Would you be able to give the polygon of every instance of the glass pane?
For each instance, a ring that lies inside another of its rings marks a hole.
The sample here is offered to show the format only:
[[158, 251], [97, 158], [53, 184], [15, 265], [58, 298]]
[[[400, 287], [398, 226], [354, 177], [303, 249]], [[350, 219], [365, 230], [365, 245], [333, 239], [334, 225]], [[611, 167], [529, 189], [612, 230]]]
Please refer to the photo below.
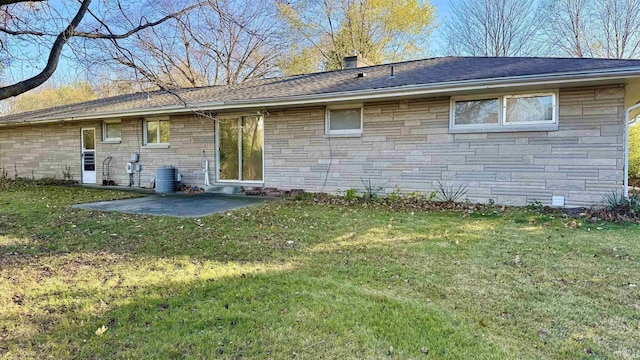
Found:
[[158, 122], [156, 121], [148, 121], [147, 124], [147, 143], [149, 144], [153, 144], [158, 143]]
[[221, 119], [219, 122], [219, 142], [220, 180], [239, 180], [239, 160], [238, 137], [238, 119]]
[[329, 116], [330, 116], [329, 130], [361, 130], [361, 109], [357, 109], [342, 109], [330, 110]]
[[107, 123], [105, 124], [106, 132], [106, 139], [117, 139], [121, 138], [121, 123]]
[[84, 130], [82, 131], [83, 141], [83, 145], [84, 149], [92, 150], [96, 148], [95, 147], [94, 130]]
[[455, 101], [455, 113], [454, 120], [456, 125], [469, 125], [492, 124], [497, 124], [499, 117], [499, 100], [497, 99], [476, 100], [466, 101]]
[[168, 121], [159, 121], [160, 125], [160, 143], [169, 143], [170, 141], [170, 122]]
[[263, 120], [259, 117], [242, 117], [242, 180], [252, 180], [261, 181], [263, 176]]
[[514, 123], [541, 122], [548, 122], [553, 121], [553, 96], [548, 95], [546, 96], [534, 96], [528, 97], [506, 98], [506, 117], [505, 122]]

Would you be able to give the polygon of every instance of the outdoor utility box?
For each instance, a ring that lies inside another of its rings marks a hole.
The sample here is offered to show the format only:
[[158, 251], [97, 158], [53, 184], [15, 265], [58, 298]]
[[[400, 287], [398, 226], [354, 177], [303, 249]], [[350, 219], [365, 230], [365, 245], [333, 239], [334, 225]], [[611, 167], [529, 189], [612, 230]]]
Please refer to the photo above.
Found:
[[177, 174], [177, 169], [172, 166], [166, 166], [157, 168], [156, 172], [155, 193], [168, 193], [175, 192], [177, 184], [176, 180]]
[[134, 168], [134, 164], [130, 162], [126, 164], [126, 170], [128, 174], [133, 174]]
[[565, 200], [564, 196], [552, 196], [552, 206], [557, 207], [564, 207], [565, 205]]
[[135, 163], [139, 161], [139, 153], [135, 152], [133, 153], [132, 153], [130, 157], [130, 161], [133, 163]]

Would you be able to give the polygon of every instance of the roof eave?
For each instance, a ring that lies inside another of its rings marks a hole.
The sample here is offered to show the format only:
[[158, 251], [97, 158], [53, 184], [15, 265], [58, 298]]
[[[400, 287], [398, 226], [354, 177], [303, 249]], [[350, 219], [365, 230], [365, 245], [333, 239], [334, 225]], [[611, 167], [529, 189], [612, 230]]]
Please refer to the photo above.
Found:
[[398, 87], [339, 92], [282, 97], [227, 101], [221, 101], [180, 105], [176, 105], [120, 111], [99, 112], [77, 116], [45, 118], [35, 119], [31, 121], [0, 123], [0, 126], [24, 125], [88, 120], [160, 115], [166, 115], [229, 110], [240, 110], [252, 108], [268, 108], [290, 106], [319, 105], [336, 102], [381, 100], [422, 95], [434, 96], [439, 94], [498, 89], [538, 86], [544, 86], [603, 81], [623, 80], [640, 76], [640, 67], [635, 67], [622, 70], [604, 70], [574, 73], [563, 73], [540, 76], [535, 75], [469, 80], [429, 84], [411, 85]]

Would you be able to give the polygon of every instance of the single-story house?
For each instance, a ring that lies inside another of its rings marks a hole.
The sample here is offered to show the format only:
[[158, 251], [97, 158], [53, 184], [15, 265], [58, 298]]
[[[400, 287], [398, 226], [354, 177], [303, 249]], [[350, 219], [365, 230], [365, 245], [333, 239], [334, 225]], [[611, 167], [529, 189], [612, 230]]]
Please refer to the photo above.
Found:
[[626, 109], [640, 101], [640, 60], [533, 58], [446, 57], [361, 67], [357, 58], [347, 58], [345, 70], [263, 79], [232, 86], [215, 86], [130, 94], [0, 118], [0, 162], [10, 176], [61, 177], [65, 170], [82, 183], [102, 183], [103, 163], [108, 165], [109, 177], [120, 185], [149, 186], [159, 166], [175, 165], [184, 184], [195, 185], [265, 187], [334, 193], [352, 188], [363, 189], [363, 180], [390, 193], [394, 191], [429, 193], [439, 186], [466, 186], [468, 201], [523, 205], [535, 201], [569, 207], [599, 204], [607, 192], [624, 190], [625, 178]]

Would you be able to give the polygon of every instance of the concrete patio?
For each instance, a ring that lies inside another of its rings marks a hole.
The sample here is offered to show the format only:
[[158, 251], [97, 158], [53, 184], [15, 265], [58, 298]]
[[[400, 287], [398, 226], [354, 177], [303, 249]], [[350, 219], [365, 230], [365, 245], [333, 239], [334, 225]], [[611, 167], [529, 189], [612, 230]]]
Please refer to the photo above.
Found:
[[225, 212], [231, 210], [258, 204], [265, 201], [265, 198], [237, 195], [215, 194], [208, 193], [204, 194], [187, 194], [153, 195], [136, 198], [73, 205], [74, 208], [103, 211], [112, 212], [120, 212], [134, 214], [182, 217], [200, 217], [215, 213]]

